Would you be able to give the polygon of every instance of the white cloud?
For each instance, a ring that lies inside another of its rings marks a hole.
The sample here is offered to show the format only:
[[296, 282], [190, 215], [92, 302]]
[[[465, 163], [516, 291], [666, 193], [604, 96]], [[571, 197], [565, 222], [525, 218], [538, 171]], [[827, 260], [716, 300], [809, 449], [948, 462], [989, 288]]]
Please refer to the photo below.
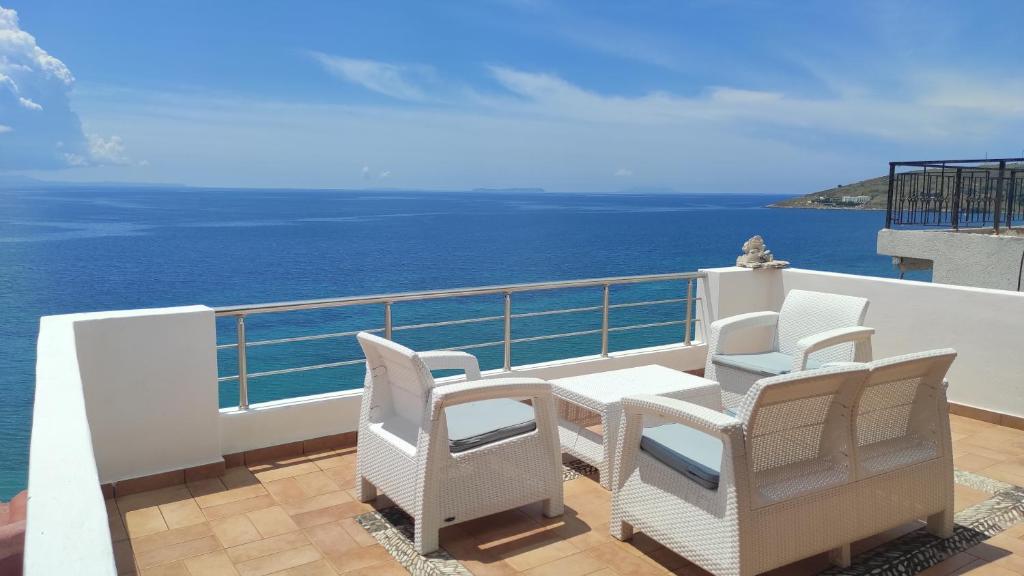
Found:
[[363, 179], [368, 179], [370, 174], [370, 167], [366, 165], [364, 165], [361, 170], [361, 172]]
[[11, 132], [14, 130], [9, 126], [5, 126], [7, 125], [0, 124], [0, 134]]
[[117, 138], [86, 137], [77, 114], [71, 109], [69, 96], [75, 80], [70, 70], [59, 60], [40, 47], [32, 35], [21, 29], [16, 11], [0, 7], [0, 116], [4, 121], [2, 132], [14, 134], [0, 141], [0, 170], [33, 169], [48, 169], [108, 163], [120, 163], [124, 161], [124, 144]]
[[381, 172], [380, 173], [378, 177], [380, 179], [385, 179], [391, 176], [391, 171], [389, 170], [385, 170]]
[[93, 162], [101, 164], [127, 164], [131, 162], [126, 155], [122, 138], [116, 135], [106, 138], [96, 135], [89, 135], [89, 151]]
[[626, 168], [618, 168], [613, 174], [613, 176], [620, 177], [628, 177], [633, 175], [633, 170]]
[[420, 66], [409, 66], [364, 59], [357, 59], [330, 55], [313, 51], [310, 55], [328, 71], [339, 78], [373, 91], [398, 99], [416, 101], [424, 100], [426, 96], [423, 90], [417, 85], [417, 81], [429, 77], [432, 73], [428, 67]]

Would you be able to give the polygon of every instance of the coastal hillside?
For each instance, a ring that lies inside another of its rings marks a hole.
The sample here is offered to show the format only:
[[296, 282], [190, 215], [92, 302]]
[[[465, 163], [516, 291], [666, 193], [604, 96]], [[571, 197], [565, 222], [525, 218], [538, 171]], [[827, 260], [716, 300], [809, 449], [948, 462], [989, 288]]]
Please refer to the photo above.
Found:
[[[889, 176], [885, 175], [848, 184], [842, 184], [835, 187], [774, 203], [769, 207], [795, 208], [856, 209], [867, 210], [885, 210]], [[998, 173], [998, 166], [991, 164], [984, 164], [977, 167], [983, 170], [987, 168], [990, 176], [995, 177]], [[1024, 170], [1024, 163], [1010, 163], [1005, 166], [1008, 171], [1019, 171]]]
[[770, 207], [797, 208], [831, 208], [864, 209], [884, 209], [886, 205], [886, 197], [888, 186], [888, 175], [848, 184], [844, 184], [831, 188], [774, 203]]

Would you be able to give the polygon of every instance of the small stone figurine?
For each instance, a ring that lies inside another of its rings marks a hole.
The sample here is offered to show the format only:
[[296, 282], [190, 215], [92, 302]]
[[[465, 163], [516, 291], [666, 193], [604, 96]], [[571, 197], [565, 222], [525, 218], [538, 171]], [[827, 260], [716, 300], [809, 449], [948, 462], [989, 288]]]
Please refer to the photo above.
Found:
[[742, 247], [743, 254], [738, 257], [736, 262], [736, 266], [756, 269], [768, 268], [772, 269], [788, 267], [789, 261], [775, 260], [772, 252], [768, 250], [762, 237], [757, 234], [745, 242]]

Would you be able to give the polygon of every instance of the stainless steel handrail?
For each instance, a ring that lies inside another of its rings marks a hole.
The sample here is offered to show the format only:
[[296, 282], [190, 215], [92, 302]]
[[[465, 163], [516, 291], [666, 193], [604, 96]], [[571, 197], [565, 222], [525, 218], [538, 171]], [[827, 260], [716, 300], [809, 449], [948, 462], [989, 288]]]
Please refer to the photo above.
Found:
[[[254, 314], [379, 304], [384, 304], [384, 326], [363, 331], [383, 334], [385, 338], [391, 338], [394, 331], [412, 330], [466, 324], [503, 321], [503, 340], [451, 347], [446, 349], [459, 350], [503, 346], [503, 369], [508, 372], [512, 367], [512, 344], [595, 334], [601, 334], [601, 356], [608, 356], [608, 333], [685, 324], [684, 344], [691, 344], [694, 325], [703, 323], [693, 317], [694, 306], [703, 299], [694, 294], [695, 282], [707, 277], [703, 272], [678, 273], [615, 277], [413, 292], [286, 302], [214, 308], [217, 317], [235, 317], [237, 342], [217, 345], [217, 349], [234, 348], [238, 349], [238, 375], [219, 377], [218, 381], [239, 381], [239, 408], [248, 408], [248, 379], [358, 364], [363, 360], [352, 360], [248, 373], [246, 349], [252, 347], [353, 336], [359, 331], [350, 331], [251, 341], [246, 340], [245, 317]], [[503, 295], [504, 310], [502, 315], [393, 326], [392, 317], [393, 303], [489, 295]], [[602, 305], [519, 313], [512, 313], [511, 296], [516, 293], [588, 287], [602, 287]], [[513, 338], [511, 327], [513, 319], [596, 311], [602, 311], [601, 328], [554, 334]], [[687, 284], [686, 297], [610, 304], [610, 290], [611, 286], [685, 280]], [[609, 326], [609, 312], [613, 309], [669, 304], [686, 303], [685, 320], [649, 323], [615, 327]]]

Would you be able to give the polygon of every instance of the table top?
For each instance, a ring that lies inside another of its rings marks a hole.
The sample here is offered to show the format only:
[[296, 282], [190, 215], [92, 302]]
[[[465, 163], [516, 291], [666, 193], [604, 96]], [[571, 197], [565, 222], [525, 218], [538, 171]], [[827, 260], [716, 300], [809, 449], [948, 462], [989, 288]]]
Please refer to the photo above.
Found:
[[695, 375], [658, 365], [646, 365], [636, 367], [557, 379], [551, 381], [555, 395], [580, 404], [598, 407], [620, 402], [623, 396], [638, 394], [665, 395], [689, 390], [698, 391], [712, 391], [718, 388], [718, 383]]

